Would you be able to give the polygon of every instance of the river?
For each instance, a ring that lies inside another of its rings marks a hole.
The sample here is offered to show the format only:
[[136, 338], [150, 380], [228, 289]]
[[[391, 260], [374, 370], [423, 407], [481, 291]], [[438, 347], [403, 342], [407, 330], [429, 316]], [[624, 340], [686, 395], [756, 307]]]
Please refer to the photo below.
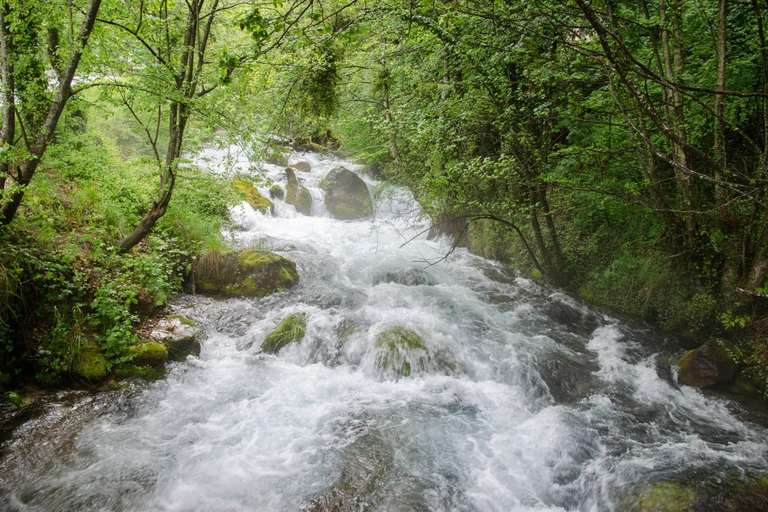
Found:
[[[344, 222], [328, 217], [318, 180], [339, 162], [328, 156], [297, 155], [312, 165], [311, 173], [296, 173], [313, 194], [312, 217], [300, 216], [291, 206], [277, 200], [275, 216], [261, 216], [244, 203], [232, 212], [238, 224], [227, 235], [235, 246], [273, 250], [297, 262], [301, 278], [297, 287], [263, 299], [217, 299], [183, 294], [171, 303], [172, 310], [196, 320], [205, 332], [201, 357], [171, 364], [168, 378], [154, 383], [132, 382], [109, 392], [65, 391], [42, 393], [23, 419], [8, 428], [0, 446], [0, 507], [7, 511], [242, 511], [351, 510], [405, 511], [625, 510], [644, 488], [662, 481], [718, 481], [768, 469], [766, 431], [737, 403], [676, 385], [674, 362], [683, 353], [676, 342], [640, 325], [631, 325], [589, 309], [566, 294], [518, 276], [501, 265], [458, 249], [448, 259], [429, 266], [450, 248], [450, 240], [427, 240], [425, 233], [404, 244], [426, 228], [408, 192], [364, 177], [376, 196], [374, 221]], [[423, 337], [427, 352], [411, 360], [412, 375], [400, 378], [380, 368], [376, 336], [393, 325], [413, 329]], [[295, 312], [307, 312], [307, 336], [274, 356], [260, 352], [261, 341], [284, 317]], [[281, 168], [266, 165], [267, 174], [280, 184], [285, 181]], [[215, 165], [226, 153], [210, 149], [206, 154]]]

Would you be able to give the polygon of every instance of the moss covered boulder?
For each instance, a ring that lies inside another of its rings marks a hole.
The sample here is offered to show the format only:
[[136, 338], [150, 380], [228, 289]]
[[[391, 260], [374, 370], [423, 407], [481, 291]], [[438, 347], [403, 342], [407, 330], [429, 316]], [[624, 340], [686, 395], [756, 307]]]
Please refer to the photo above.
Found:
[[377, 360], [380, 367], [386, 370], [394, 371], [399, 376], [410, 376], [411, 372], [411, 366], [410, 357], [414, 351], [421, 351], [426, 354], [426, 349], [423, 340], [419, 334], [412, 330], [397, 326], [384, 331], [377, 336], [375, 343], [376, 348], [382, 349]]
[[234, 190], [245, 200], [245, 201], [257, 211], [263, 214], [274, 214], [274, 205], [271, 200], [261, 195], [253, 183], [243, 179], [236, 178], [232, 180]]
[[236, 296], [263, 297], [296, 285], [300, 281], [295, 262], [274, 253], [247, 249], [241, 251], [219, 252], [206, 254], [202, 257], [198, 266], [196, 284], [197, 290], [203, 293]]
[[266, 162], [269, 164], [283, 167], [288, 165], [288, 158], [279, 152], [274, 152], [268, 156]]
[[681, 482], [670, 481], [655, 484], [648, 487], [640, 492], [632, 509], [638, 512], [686, 512], [694, 510], [697, 494], [693, 487]]
[[106, 359], [101, 350], [94, 340], [83, 340], [80, 351], [74, 359], [70, 369], [71, 373], [77, 377], [91, 381], [97, 381], [106, 378], [108, 371], [108, 364]]
[[286, 189], [286, 193], [285, 202], [294, 206], [297, 212], [307, 216], [311, 215], [312, 201], [312, 196], [308, 189], [299, 184], [295, 174], [294, 170], [290, 168], [286, 168], [285, 171], [288, 182]]
[[162, 368], [168, 359], [168, 350], [163, 344], [151, 341], [128, 347], [123, 352], [123, 356], [132, 356], [131, 364], [138, 367], [145, 366], [149, 366], [155, 368]]
[[304, 161], [302, 161], [295, 164], [290, 165], [289, 167], [295, 169], [296, 171], [303, 172], [310, 172], [311, 170], [311, 166], [308, 162]]
[[370, 193], [364, 181], [354, 173], [343, 167], [337, 167], [328, 173], [321, 182], [321, 187], [325, 192], [325, 204], [329, 212], [334, 218], [342, 220], [355, 220], [369, 218], [373, 211]]
[[282, 199], [286, 196], [285, 195], [284, 191], [280, 185], [274, 184], [269, 190], [269, 194], [271, 198], [276, 199]]
[[734, 361], [742, 356], [739, 349], [729, 342], [721, 340], [711, 340], [695, 350], [691, 350], [681, 358], [678, 364], [678, 382], [682, 384], [700, 388], [706, 388], [730, 383], [733, 379], [737, 369], [737, 363]]
[[195, 322], [181, 315], [170, 315], [167, 318], [160, 320], [150, 334], [150, 338], [162, 344], [167, 351], [167, 358], [171, 361], [181, 361], [185, 359], [190, 355], [199, 356], [201, 349], [201, 344], [202, 332]]
[[306, 331], [306, 313], [295, 313], [285, 318], [278, 327], [267, 336], [262, 344], [262, 351], [276, 354], [285, 346], [292, 342], [300, 341], [304, 338]]

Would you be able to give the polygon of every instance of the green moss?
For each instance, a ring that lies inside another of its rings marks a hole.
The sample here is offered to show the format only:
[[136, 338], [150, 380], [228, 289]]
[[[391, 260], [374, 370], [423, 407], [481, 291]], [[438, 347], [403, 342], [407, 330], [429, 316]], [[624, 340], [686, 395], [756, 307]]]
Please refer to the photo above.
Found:
[[166, 362], [168, 358], [168, 353], [167, 348], [163, 344], [155, 342], [147, 342], [138, 345], [127, 347], [123, 352], [123, 356], [132, 356], [131, 362], [136, 366], [145, 366], [162, 367]]
[[105, 357], [96, 343], [92, 340], [86, 340], [81, 347], [79, 353], [75, 359], [71, 367], [71, 372], [77, 376], [89, 380], [100, 380], [105, 378], [108, 373], [108, 364]]
[[166, 318], [173, 320], [178, 320], [181, 324], [186, 325], [192, 327], [197, 327], [196, 323], [190, 319], [182, 315], [171, 315]]
[[295, 313], [285, 318], [277, 329], [272, 332], [267, 336], [262, 344], [262, 350], [269, 353], [276, 353], [289, 343], [302, 340], [305, 335], [306, 329], [306, 313]]
[[269, 193], [272, 198], [283, 199], [285, 195], [284, 191], [280, 185], [275, 184], [270, 188]]
[[115, 378], [119, 380], [134, 378], [139, 378], [150, 381], [158, 380], [163, 378], [168, 374], [167, 370], [163, 368], [155, 368], [151, 366], [141, 366], [137, 367], [132, 367], [115, 370]]
[[380, 360], [381, 367], [385, 369], [394, 371], [398, 376], [410, 376], [411, 372], [411, 366], [404, 356], [409, 352], [415, 350], [426, 350], [425, 346], [421, 337], [414, 331], [398, 326], [396, 326], [385, 331], [378, 335], [375, 344], [376, 347], [385, 349], [384, 353]]
[[293, 205], [298, 212], [308, 216], [311, 214], [312, 200], [312, 196], [308, 189], [298, 184], [289, 182], [286, 188], [287, 192], [285, 201], [289, 204]]
[[215, 271], [211, 270], [199, 269], [196, 282], [198, 290], [205, 293], [219, 293], [232, 296], [248, 296], [263, 297], [270, 294], [296, 285], [300, 281], [295, 262], [274, 253], [247, 249], [239, 252], [224, 253], [224, 260]]
[[245, 179], [236, 178], [232, 180], [235, 191], [256, 210], [263, 214], [274, 213], [274, 204], [267, 198], [261, 195], [253, 184]]
[[638, 512], [684, 512], [692, 510], [696, 497], [695, 491], [689, 486], [680, 482], [662, 482], [651, 486], [642, 491], [637, 499], [635, 509]]

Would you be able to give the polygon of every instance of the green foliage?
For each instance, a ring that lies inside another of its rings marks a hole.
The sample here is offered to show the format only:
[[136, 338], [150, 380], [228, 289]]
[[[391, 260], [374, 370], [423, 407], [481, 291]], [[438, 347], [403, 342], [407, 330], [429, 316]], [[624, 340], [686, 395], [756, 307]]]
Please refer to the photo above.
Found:
[[23, 401], [20, 395], [15, 392], [10, 391], [5, 393], [5, 395], [9, 402], [14, 405], [17, 409], [21, 409], [23, 405]]
[[[206, 247], [223, 245], [220, 228], [234, 199], [227, 180], [193, 167], [185, 168], [178, 177], [175, 201], [152, 235], [130, 253], [120, 253], [114, 245], [139, 218], [153, 195], [158, 177], [156, 168], [135, 151], [121, 147], [120, 137], [98, 113], [100, 107], [84, 107], [77, 118], [82, 121], [75, 131], [66, 117], [35, 179], [26, 190], [26, 207], [8, 228], [1, 231], [3, 250], [0, 256], [0, 371], [13, 382], [27, 372], [37, 374], [38, 382], [54, 385], [61, 383], [63, 377], [72, 374], [97, 382], [109, 369], [121, 366], [134, 356], [125, 350], [139, 341], [136, 331], [142, 319], [137, 298], [146, 296], [153, 306], [162, 308], [175, 293], [179, 293], [197, 255]], [[27, 331], [25, 344], [20, 342], [19, 330]]]

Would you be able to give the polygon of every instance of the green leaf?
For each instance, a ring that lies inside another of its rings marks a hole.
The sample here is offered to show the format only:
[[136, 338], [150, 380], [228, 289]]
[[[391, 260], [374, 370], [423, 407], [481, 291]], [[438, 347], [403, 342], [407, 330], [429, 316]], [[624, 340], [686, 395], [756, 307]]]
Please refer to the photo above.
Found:
[[20, 410], [21, 409], [23, 405], [23, 401], [21, 397], [18, 393], [14, 392], [7, 392], [6, 395], [11, 403], [18, 409]]

